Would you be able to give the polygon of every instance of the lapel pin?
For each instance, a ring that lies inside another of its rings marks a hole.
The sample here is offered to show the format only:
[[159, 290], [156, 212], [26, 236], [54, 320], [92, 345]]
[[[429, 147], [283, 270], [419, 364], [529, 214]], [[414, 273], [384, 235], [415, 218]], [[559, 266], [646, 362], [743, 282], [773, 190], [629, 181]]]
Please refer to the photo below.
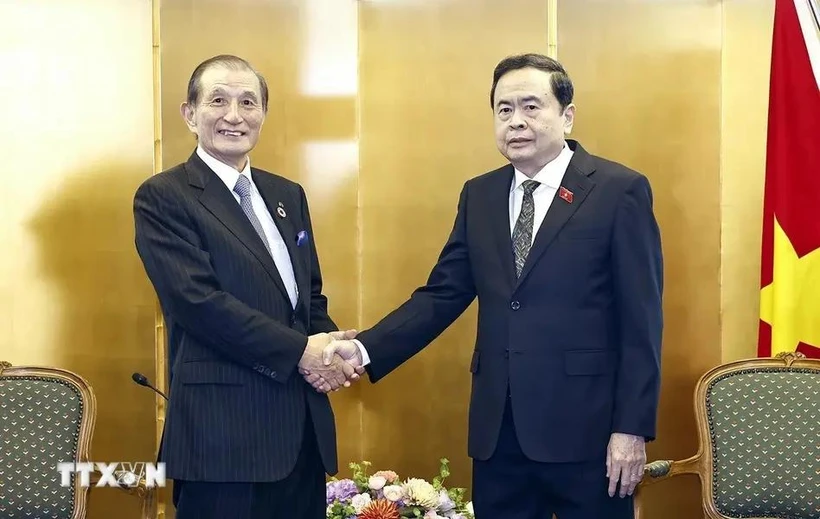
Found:
[[569, 191], [569, 190], [562, 186], [559, 189], [559, 198], [560, 198], [566, 202], [571, 204], [573, 201], [573, 192]]
[[286, 213], [283, 207], [281, 207], [281, 206], [277, 208], [277, 213], [280, 217], [284, 218], [286, 217]]
[[308, 241], [308, 233], [303, 230], [298, 233], [296, 237], [296, 241], [297, 247], [300, 247]]

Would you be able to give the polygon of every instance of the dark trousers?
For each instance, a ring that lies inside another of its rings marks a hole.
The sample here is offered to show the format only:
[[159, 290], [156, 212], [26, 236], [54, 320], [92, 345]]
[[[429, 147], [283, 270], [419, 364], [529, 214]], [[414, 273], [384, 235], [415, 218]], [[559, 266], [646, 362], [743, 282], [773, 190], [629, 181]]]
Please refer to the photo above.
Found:
[[182, 481], [174, 480], [173, 499], [177, 519], [322, 519], [326, 518], [325, 473], [316, 441], [311, 417], [307, 416], [304, 442], [292, 474], [280, 481], [267, 483], [229, 483]]
[[473, 460], [473, 504], [477, 519], [551, 519], [554, 513], [559, 519], [634, 519], [633, 497], [620, 498], [617, 493], [611, 499], [607, 492], [608, 484], [605, 459], [593, 462], [573, 463], [543, 463], [530, 460], [523, 454], [517, 439], [508, 398], [496, 451], [487, 461]]

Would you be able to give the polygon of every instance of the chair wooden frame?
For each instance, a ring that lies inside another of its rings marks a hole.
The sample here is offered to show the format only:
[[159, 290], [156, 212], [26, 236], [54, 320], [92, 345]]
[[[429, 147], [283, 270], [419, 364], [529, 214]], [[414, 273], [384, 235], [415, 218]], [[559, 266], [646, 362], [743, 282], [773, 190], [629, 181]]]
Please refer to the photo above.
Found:
[[[762, 368], [781, 368], [785, 367], [806, 368], [820, 371], [820, 360], [807, 358], [801, 353], [795, 352], [779, 353], [776, 358], [760, 358], [736, 361], [716, 367], [704, 374], [699, 380], [695, 389], [694, 405], [699, 442], [697, 454], [681, 461], [663, 460], [654, 461], [645, 465], [644, 476], [638, 488], [638, 495], [648, 486], [682, 474], [695, 474], [699, 476], [702, 493], [702, 508], [706, 519], [733, 519], [719, 512], [714, 501], [713, 488], [713, 457], [706, 402], [707, 392], [712, 382], [723, 375], [749, 369]], [[635, 519], [642, 519], [640, 499], [636, 499]], [[770, 519], [764, 517], [748, 519]]]
[[[74, 462], [79, 463], [90, 463], [90, 447], [96, 423], [97, 409], [97, 403], [92, 387], [84, 378], [77, 374], [67, 370], [52, 367], [30, 366], [15, 366], [5, 361], [0, 361], [0, 378], [20, 378], [41, 377], [45, 379], [58, 380], [68, 383], [78, 391], [81, 397], [83, 408], [83, 414], [80, 425], [77, 447]], [[156, 493], [154, 489], [146, 486], [145, 480], [141, 479], [138, 484], [131, 487], [120, 486], [122, 490], [140, 498], [142, 502], [141, 515], [142, 519], [154, 519], [156, 515]], [[75, 504], [72, 519], [85, 519], [91, 490], [99, 479], [100, 473], [91, 473], [90, 487], [81, 487], [80, 478], [75, 478], [74, 487]]]

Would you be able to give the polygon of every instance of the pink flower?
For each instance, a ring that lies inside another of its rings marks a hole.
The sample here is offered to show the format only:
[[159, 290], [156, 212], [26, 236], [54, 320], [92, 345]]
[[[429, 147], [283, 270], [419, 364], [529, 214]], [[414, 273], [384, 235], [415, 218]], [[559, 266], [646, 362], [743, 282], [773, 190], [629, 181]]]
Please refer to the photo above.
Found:
[[373, 476], [380, 477], [384, 478], [388, 484], [392, 484], [399, 480], [399, 476], [396, 472], [387, 470], [389, 471], [378, 471], [373, 474]]

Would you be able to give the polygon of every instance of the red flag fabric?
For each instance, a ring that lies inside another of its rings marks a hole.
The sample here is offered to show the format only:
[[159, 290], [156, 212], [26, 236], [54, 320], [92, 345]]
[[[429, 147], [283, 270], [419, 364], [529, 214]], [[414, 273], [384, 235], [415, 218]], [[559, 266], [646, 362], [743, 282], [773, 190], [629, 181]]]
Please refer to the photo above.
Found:
[[809, 357], [820, 358], [820, 79], [820, 34], [816, 0], [776, 0], [772, 52], [768, 122], [766, 172], [763, 215], [760, 318], [758, 356], [767, 357], [790, 351], [800, 351]]

